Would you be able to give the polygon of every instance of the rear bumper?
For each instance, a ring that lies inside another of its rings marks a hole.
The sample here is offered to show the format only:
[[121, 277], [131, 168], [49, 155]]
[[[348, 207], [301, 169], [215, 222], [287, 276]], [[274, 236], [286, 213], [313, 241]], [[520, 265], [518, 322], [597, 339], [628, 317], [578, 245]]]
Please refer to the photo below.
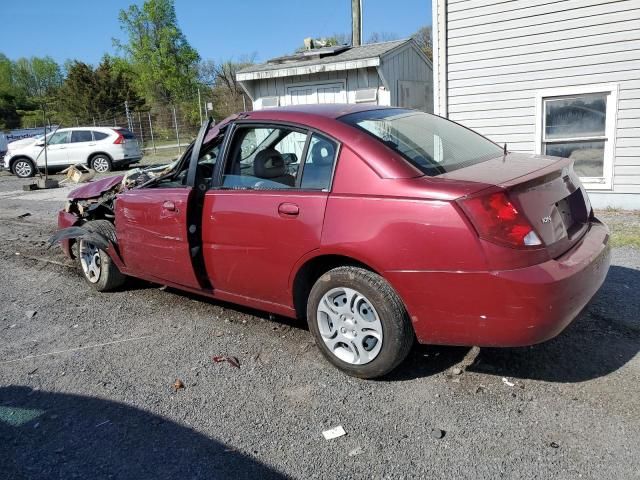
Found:
[[417, 338], [421, 343], [509, 347], [536, 344], [555, 337], [579, 314], [603, 283], [610, 265], [609, 231], [605, 225], [595, 219], [580, 242], [559, 258], [531, 267], [505, 271], [477, 272], [387, 272], [385, 275], [403, 299], [412, 319]]

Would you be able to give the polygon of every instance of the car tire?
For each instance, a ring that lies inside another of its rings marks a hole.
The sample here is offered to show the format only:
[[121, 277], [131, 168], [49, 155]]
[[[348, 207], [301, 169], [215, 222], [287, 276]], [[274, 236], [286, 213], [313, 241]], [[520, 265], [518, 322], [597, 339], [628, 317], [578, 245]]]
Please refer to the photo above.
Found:
[[[114, 290], [123, 285], [127, 277], [121, 273], [106, 252], [86, 240], [80, 239], [77, 243], [77, 261], [80, 272], [87, 283], [100, 292], [104, 292]], [[100, 234], [116, 245], [116, 234], [114, 225], [110, 222], [106, 220], [94, 220], [86, 223], [83, 226], [86, 230]]]
[[110, 158], [106, 155], [102, 154], [99, 154], [92, 157], [90, 163], [90, 167], [98, 173], [106, 173], [112, 171], [112, 162]]
[[328, 361], [348, 375], [368, 379], [383, 376], [398, 366], [409, 354], [415, 339], [413, 328], [408, 314], [400, 298], [387, 281], [379, 275], [363, 268], [348, 266], [333, 269], [322, 275], [312, 287], [307, 304], [307, 316], [309, 327], [322, 353]]
[[20, 178], [29, 178], [34, 176], [36, 172], [35, 165], [30, 159], [26, 158], [19, 158], [12, 163], [11, 169], [13, 174]]

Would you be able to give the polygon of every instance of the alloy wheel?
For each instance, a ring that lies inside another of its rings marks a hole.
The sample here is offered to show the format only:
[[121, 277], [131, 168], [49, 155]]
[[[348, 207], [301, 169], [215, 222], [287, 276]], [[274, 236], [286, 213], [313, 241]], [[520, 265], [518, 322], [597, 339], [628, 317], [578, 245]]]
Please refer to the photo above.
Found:
[[333, 355], [343, 361], [352, 365], [364, 365], [374, 360], [380, 352], [383, 340], [383, 333], [382, 324], [376, 310], [368, 299], [361, 293], [351, 288], [334, 288], [325, 293], [320, 302], [317, 309], [317, 320], [319, 331], [323, 341]]
[[94, 159], [92, 163], [92, 166], [95, 171], [99, 173], [105, 173], [109, 171], [109, 161], [105, 157], [99, 156]]
[[14, 170], [17, 176], [22, 177], [27, 177], [31, 176], [33, 172], [33, 168], [30, 162], [23, 160], [18, 160], [14, 166]]

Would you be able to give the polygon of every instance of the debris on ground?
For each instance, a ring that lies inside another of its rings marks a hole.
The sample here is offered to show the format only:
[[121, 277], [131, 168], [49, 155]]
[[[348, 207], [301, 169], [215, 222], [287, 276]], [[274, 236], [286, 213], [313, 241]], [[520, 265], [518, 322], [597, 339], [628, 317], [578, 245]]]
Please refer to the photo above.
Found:
[[485, 392], [485, 388], [484, 385], [480, 385], [476, 388], [475, 393], [478, 394], [483, 393]]
[[32, 319], [37, 313], [37, 311], [33, 310], [29, 310], [25, 311], [26, 318]]
[[21, 219], [26, 217], [31, 216], [31, 213], [27, 212], [22, 214], [21, 214], [16, 217], [17, 218]]
[[61, 174], [65, 174], [66, 178], [61, 182], [72, 182], [76, 184], [81, 183], [86, 183], [92, 180], [95, 175], [96, 175], [96, 171], [83, 164], [79, 163], [75, 165], [72, 165], [60, 172]]
[[357, 447], [350, 451], [349, 450], [348, 456], [352, 457], [355, 456], [362, 454], [364, 451], [361, 447]]
[[240, 368], [240, 363], [237, 357], [231, 356], [225, 356], [220, 355], [216, 356], [212, 356], [212, 361], [215, 363], [227, 362], [230, 365], [236, 368]]
[[559, 448], [559, 444], [555, 442], [551, 442], [549, 445], [550, 447], [555, 449]]
[[502, 382], [506, 385], [510, 387], [514, 387], [515, 385], [515, 383], [509, 381], [506, 377], [502, 377]]
[[452, 369], [452, 373], [455, 375], [459, 375], [462, 374], [462, 369], [458, 367], [456, 367]]
[[184, 383], [180, 379], [176, 379], [176, 380], [172, 386], [172, 387], [176, 392], [181, 389], [184, 389], [185, 387]]
[[322, 432], [322, 433], [325, 439], [325, 440], [329, 440], [340, 437], [346, 435], [346, 433], [344, 429], [341, 425], [338, 426]]
[[438, 429], [432, 429], [430, 434], [432, 438], [437, 439], [441, 439], [445, 436], [446, 432], [444, 430]]

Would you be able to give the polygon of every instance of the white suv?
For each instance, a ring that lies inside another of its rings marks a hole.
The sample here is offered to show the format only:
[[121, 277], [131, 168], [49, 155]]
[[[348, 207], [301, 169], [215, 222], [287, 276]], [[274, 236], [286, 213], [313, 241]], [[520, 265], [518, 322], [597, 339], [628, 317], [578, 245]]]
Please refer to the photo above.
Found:
[[[47, 165], [53, 169], [64, 167], [80, 163], [84, 163], [99, 173], [109, 172], [114, 166], [124, 166], [140, 161], [142, 154], [136, 137], [127, 129], [115, 127], [111, 128], [97, 127], [61, 128], [47, 136]], [[34, 176], [37, 167], [44, 167], [45, 162], [44, 145], [44, 138], [26, 145], [17, 145], [14, 149], [10, 143], [4, 159], [4, 168], [13, 172], [17, 176], [22, 178]]]

